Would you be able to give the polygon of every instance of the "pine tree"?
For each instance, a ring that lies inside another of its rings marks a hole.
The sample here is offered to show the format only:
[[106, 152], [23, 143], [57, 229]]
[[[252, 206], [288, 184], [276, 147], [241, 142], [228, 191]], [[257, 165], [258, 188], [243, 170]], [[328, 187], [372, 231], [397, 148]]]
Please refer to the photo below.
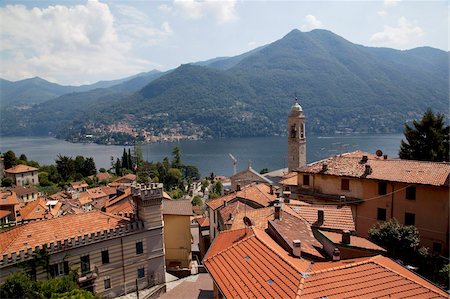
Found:
[[413, 121], [413, 128], [406, 124], [404, 132], [406, 142], [402, 140], [399, 153], [399, 158], [404, 159], [441, 162], [442, 161], [449, 161], [449, 126], [445, 126], [444, 115], [438, 113], [436, 116], [429, 108], [424, 114], [420, 121]]

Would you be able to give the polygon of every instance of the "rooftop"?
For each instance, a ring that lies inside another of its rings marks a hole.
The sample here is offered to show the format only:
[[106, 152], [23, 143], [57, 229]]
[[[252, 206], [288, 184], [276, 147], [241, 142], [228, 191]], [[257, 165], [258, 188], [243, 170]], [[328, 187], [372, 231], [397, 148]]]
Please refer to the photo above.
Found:
[[0, 232], [0, 249], [1, 255], [10, 254], [28, 248], [32, 248], [60, 240], [68, 239], [82, 235], [88, 234], [119, 227], [120, 225], [128, 223], [124, 218], [97, 211], [91, 212], [64, 216], [46, 220], [30, 222], [29, 223], [20, 225], [6, 231]]
[[[309, 173], [327, 175], [361, 178], [379, 180], [398, 182], [410, 184], [421, 184], [437, 186], [449, 186], [450, 163], [446, 162], [433, 162], [409, 160], [391, 159], [385, 159], [382, 157], [378, 157], [368, 153], [358, 151], [356, 152], [348, 153], [335, 156], [313, 163], [297, 170], [301, 173]], [[367, 160], [364, 163], [363, 156], [367, 156]], [[327, 167], [326, 170], [322, 169], [325, 163]], [[366, 166], [370, 166], [368, 173], [366, 170]]]
[[27, 221], [31, 220], [42, 219], [46, 218], [46, 217], [48, 210], [46, 204], [46, 202], [44, 198], [39, 198], [39, 199], [32, 201], [28, 202], [25, 207], [21, 208], [20, 211], [20, 215], [23, 221]]
[[165, 200], [163, 201], [162, 202], [162, 206], [163, 214], [166, 215], [172, 215], [189, 216], [193, 215], [192, 208], [192, 204], [190, 200]]
[[36, 168], [25, 165], [20, 164], [18, 165], [17, 165], [5, 170], [5, 173], [9, 173], [14, 174], [23, 173], [37, 171], [39, 170]]
[[339, 233], [323, 231], [319, 230], [319, 232], [323, 235], [329, 240], [335, 244], [346, 246], [356, 247], [370, 250], [386, 252], [387, 251], [383, 248], [364, 238], [356, 236], [351, 236], [350, 239], [350, 244], [344, 244], [340, 241], [342, 241], [342, 234]]
[[30, 194], [34, 194], [33, 193], [37, 194], [38, 192], [37, 188], [36, 188], [32, 186], [27, 187], [21, 186], [16, 186], [10, 189], [14, 192], [19, 196]]
[[[314, 225], [319, 227], [323, 229], [346, 230], [355, 231], [355, 225], [351, 209], [349, 206], [325, 205], [320, 205], [313, 204], [309, 205], [290, 205], [291, 209], [294, 211], [307, 221], [310, 225]], [[324, 210], [324, 221], [322, 224], [318, 223], [318, 210]]]
[[254, 210], [254, 208], [239, 201], [228, 204], [218, 211], [223, 222], [223, 224], [232, 224], [235, 217], [238, 213], [243, 212]]
[[77, 182], [73, 182], [69, 185], [71, 185], [73, 189], [84, 188], [88, 187], [89, 185], [84, 181], [79, 181]]
[[253, 183], [243, 187], [241, 190], [206, 202], [207, 206], [212, 209], [215, 210], [221, 207], [225, 201], [228, 202], [239, 199], [243, 199], [248, 201], [253, 202], [262, 207], [269, 206], [270, 203], [275, 200], [276, 196], [275, 194], [270, 194], [270, 188], [267, 184], [261, 183]]
[[5, 192], [0, 192], [0, 206], [5, 205], [15, 205], [19, 204], [16, 193], [12, 191], [3, 191]]

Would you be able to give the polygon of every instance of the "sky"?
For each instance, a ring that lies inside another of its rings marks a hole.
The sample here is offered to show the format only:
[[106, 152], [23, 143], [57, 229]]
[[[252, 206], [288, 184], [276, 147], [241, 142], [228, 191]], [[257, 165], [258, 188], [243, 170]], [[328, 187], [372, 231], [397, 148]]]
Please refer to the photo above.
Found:
[[353, 1], [265, 1], [217, 0], [127, 1], [101, 1], [97, 0], [77, 1], [14, 1], [2, 0], [0, 4], [0, 78], [15, 81], [38, 76], [52, 82], [65, 85], [91, 84], [101, 80], [113, 80], [156, 69], [162, 71], [175, 68], [182, 64], [226, 56], [238, 55], [263, 45], [276, 41], [295, 28], [305, 32], [315, 29], [327, 29], [354, 43], [368, 46], [393, 48], [403, 50], [423, 46], [429, 46], [449, 51], [449, 23], [450, 1], [409, 1], [405, 0]]

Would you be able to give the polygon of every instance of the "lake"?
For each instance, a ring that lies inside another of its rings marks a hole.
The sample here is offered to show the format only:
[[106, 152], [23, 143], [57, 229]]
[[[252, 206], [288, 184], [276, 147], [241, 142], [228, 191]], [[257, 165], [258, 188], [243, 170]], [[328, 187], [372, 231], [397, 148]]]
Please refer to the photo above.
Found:
[[[233, 165], [228, 153], [232, 154], [238, 161], [237, 168], [239, 172], [248, 166], [250, 160], [253, 168], [258, 171], [264, 168], [271, 170], [287, 167], [287, 137], [254, 137], [252, 138], [238, 138], [197, 141], [181, 141], [174, 143], [155, 143], [142, 146], [144, 158], [149, 161], [160, 161], [165, 157], [171, 157], [171, 152], [175, 146], [180, 146], [182, 153], [182, 161], [186, 164], [196, 165], [203, 176], [208, 176], [212, 171], [217, 175], [224, 175], [228, 176], [233, 174]], [[72, 143], [49, 137], [0, 137], [0, 149], [2, 153], [12, 149], [18, 155], [23, 153], [31, 160], [37, 161], [41, 164], [53, 164], [58, 154], [74, 157], [78, 155], [94, 158], [97, 168], [109, 168], [111, 164], [111, 157], [117, 158], [122, 156], [124, 146]], [[398, 157], [398, 152], [403, 134], [397, 134], [380, 135], [327, 136], [307, 137], [307, 163], [313, 162], [334, 155], [351, 151], [360, 150], [374, 153], [378, 148], [391, 157]]]

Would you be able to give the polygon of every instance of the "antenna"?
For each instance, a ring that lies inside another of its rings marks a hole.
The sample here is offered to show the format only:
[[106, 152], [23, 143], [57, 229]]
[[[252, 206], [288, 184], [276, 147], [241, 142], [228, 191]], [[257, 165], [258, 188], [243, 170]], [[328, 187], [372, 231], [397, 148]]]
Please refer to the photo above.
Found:
[[236, 174], [237, 172], [237, 164], [238, 160], [230, 153], [228, 153], [229, 157], [233, 160], [234, 173], [232, 174]]

